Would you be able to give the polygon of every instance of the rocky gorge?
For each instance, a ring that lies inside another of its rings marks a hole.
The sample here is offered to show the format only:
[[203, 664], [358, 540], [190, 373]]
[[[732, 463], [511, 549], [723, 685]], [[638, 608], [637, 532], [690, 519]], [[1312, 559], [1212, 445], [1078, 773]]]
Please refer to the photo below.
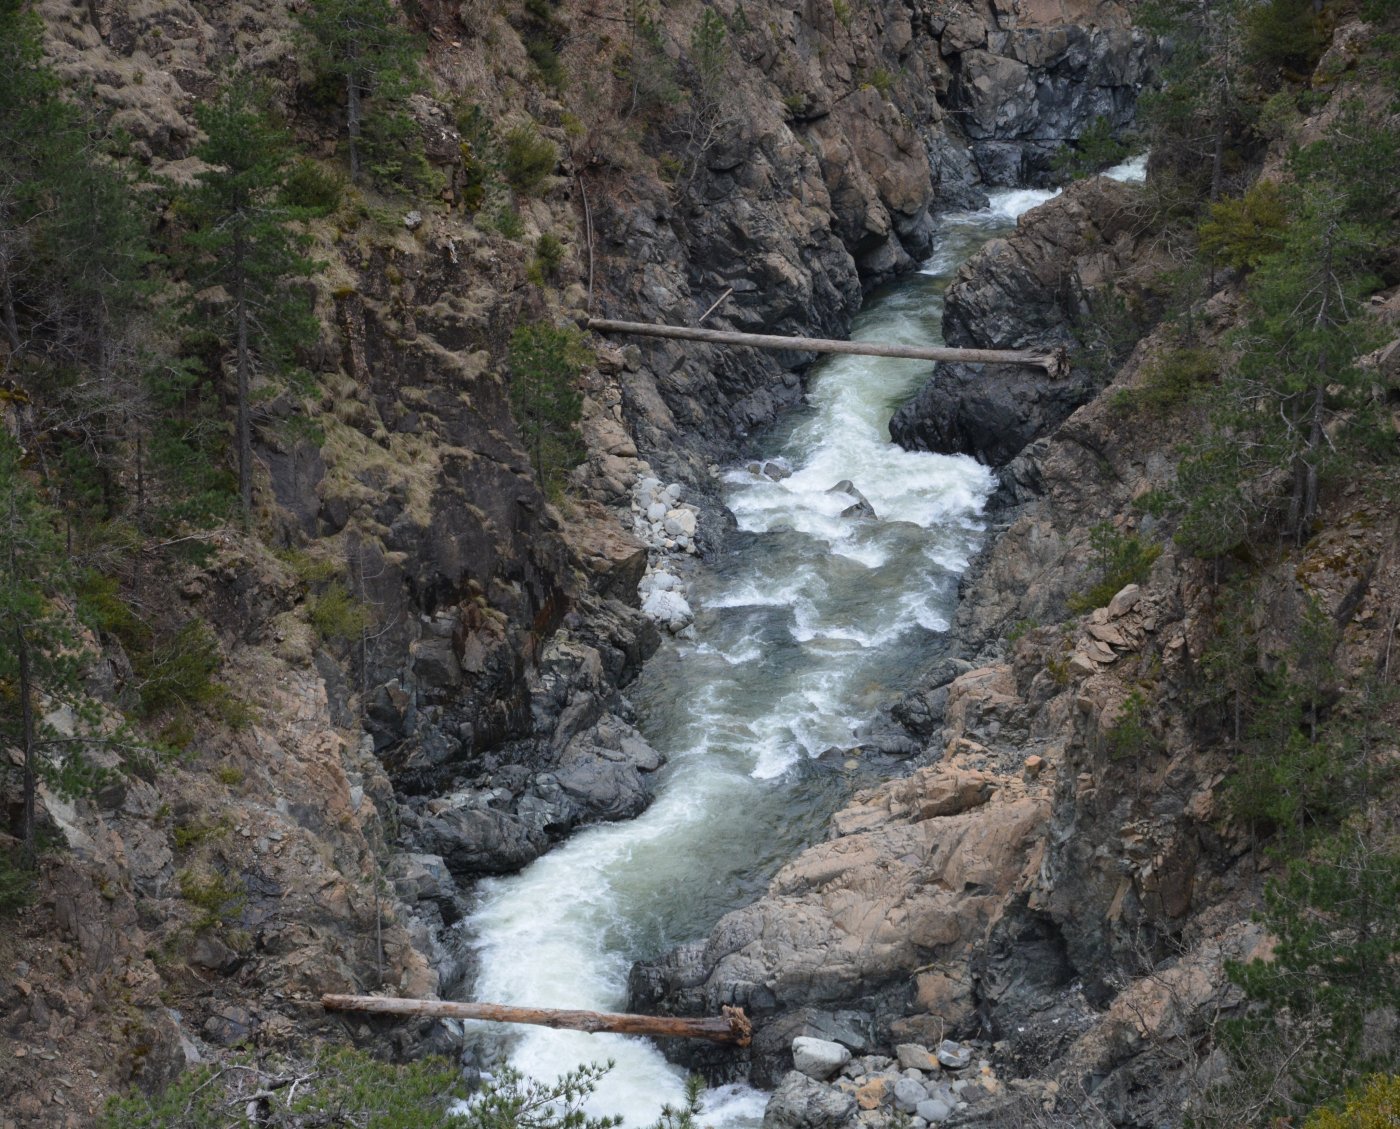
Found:
[[[320, 1012], [320, 992], [368, 990], [443, 998], [466, 990], [480, 969], [459, 925], [477, 909], [476, 882], [518, 871], [585, 827], [635, 817], [650, 804], [665, 759], [642, 734], [632, 688], [664, 636], [686, 637], [700, 605], [695, 577], [746, 536], [724, 507], [723, 475], [804, 396], [809, 356], [598, 340], [580, 378], [583, 457], [561, 498], [542, 490], [513, 418], [504, 358], [513, 325], [588, 314], [689, 323], [728, 292], [706, 324], [767, 332], [845, 334], [864, 298], [929, 256], [945, 212], [982, 206], [988, 189], [1049, 182], [1053, 155], [1100, 120], [1124, 130], [1156, 57], [1122, 5], [1071, 1], [782, 5], [717, 3], [729, 52], [710, 144], [678, 143], [675, 124], [619, 114], [589, 76], [607, 58], [616, 78], [641, 62], [621, 4], [554, 5], [566, 89], [539, 78], [526, 5], [415, 4], [430, 81], [412, 111], [443, 188], [411, 212], [381, 197], [312, 228], [328, 269], [317, 285], [319, 392], [308, 409], [274, 396], [257, 427], [260, 538], [224, 531], [211, 562], [148, 578], [217, 633], [224, 684], [255, 707], [254, 723], [235, 731], [208, 717], [176, 767], [72, 803], [46, 791], [42, 806], [68, 850], [46, 862], [38, 898], [4, 940], [3, 1036], [13, 1047], [0, 1092], [14, 1125], [90, 1124], [104, 1096], [133, 1083], [151, 1090], [232, 1048], [288, 1049], [342, 1036], [400, 1057], [459, 1048], [459, 1032], [441, 1025], [345, 1024]], [[950, 651], [871, 713], [891, 760], [775, 873], [762, 896], [723, 915], [708, 934], [632, 969], [632, 1006], [688, 1014], [742, 1004], [758, 1026], [750, 1056], [690, 1055], [710, 1078], [775, 1088], [764, 1125], [1169, 1124], [1218, 1067], [1201, 1034], [1241, 997], [1223, 969], [1269, 945], [1248, 915], [1259, 896], [1258, 856], [1221, 814], [1219, 785], [1230, 765], [1198, 740], [1190, 694], [1213, 629], [1210, 566], [1167, 544], [1146, 574], [1082, 617], [1064, 610], [1098, 568], [1092, 528], [1146, 536], [1157, 520], [1132, 505], [1172, 478], [1172, 437], [1148, 442], [1119, 395], [1150, 380], [1170, 331], [1154, 328], [1167, 250], [1143, 189], [1093, 179], [1074, 186], [967, 262], [947, 290], [943, 332], [950, 343], [994, 347], [1063, 344], [1090, 358], [1066, 382], [942, 365], [890, 428], [906, 448], [972, 455], [999, 469], [988, 543], [962, 579]], [[54, 70], [119, 116], [136, 160], [177, 181], [193, 174], [194, 106], [212, 90], [212, 62], [229, 53], [283, 85], [292, 122], [320, 159], [332, 158], [325, 108], [303, 95], [286, 4], [39, 4]], [[1308, 594], [1343, 626], [1342, 662], [1359, 665], [1393, 628], [1393, 537], [1373, 503], [1336, 499], [1329, 532], [1273, 570], [1260, 619], [1297, 620]], [[470, 104], [504, 124], [525, 113], [559, 155], [544, 191], [512, 200], [523, 233], [512, 238], [466, 211]], [[328, 560], [370, 617], [357, 630], [328, 638], [313, 615], [326, 589], [307, 559]], [[699, 102], [704, 83], [689, 74], [698, 3], [657, 13], [657, 41]], [[1223, 342], [1241, 305], [1229, 279], [1205, 303], [1205, 334]], [[563, 243], [564, 269], [550, 284], [531, 279], [530, 247], [547, 233]], [[222, 921], [197, 914], [198, 883], [234, 882]], [[1120, 305], [1134, 311], [1134, 341], [1105, 343], [1097, 331]], [[119, 643], [92, 634], [114, 685], [123, 677]], [[1125, 717], [1152, 732], [1130, 757], [1118, 749]], [[313, 441], [276, 424], [305, 409], [323, 434]], [[792, 468], [760, 462], [753, 478], [778, 480]]]

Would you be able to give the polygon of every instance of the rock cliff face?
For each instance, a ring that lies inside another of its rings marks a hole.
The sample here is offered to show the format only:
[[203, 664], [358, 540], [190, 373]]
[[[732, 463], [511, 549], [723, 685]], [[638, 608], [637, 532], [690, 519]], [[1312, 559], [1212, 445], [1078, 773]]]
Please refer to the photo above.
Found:
[[[707, 322], [715, 327], [784, 333], [843, 332], [863, 291], [911, 267], [928, 252], [936, 213], [984, 202], [983, 186], [1024, 182], [977, 167], [968, 140], [984, 135], [1005, 153], [1036, 145], [1048, 153], [1082, 132], [1101, 114], [1095, 91], [1112, 90], [1114, 126], [1125, 126], [1146, 73], [1147, 44], [1116, 4], [1061, 12], [968, 4], [938, 5], [918, 1], [854, 6], [841, 18], [821, 7], [747, 12], [732, 43], [746, 65], [741, 109], [679, 200], [659, 186], [611, 174], [604, 179], [601, 227], [608, 232], [602, 263], [609, 284], [605, 308], [613, 316], [669, 321], [694, 319], [732, 286], [733, 293]], [[632, 433], [660, 469], [703, 485], [708, 464], [731, 451], [800, 395], [798, 372], [810, 357], [754, 356], [669, 342], [641, 341], [638, 366], [629, 365], [621, 381], [622, 400]], [[988, 108], [1016, 104], [1018, 122], [1054, 107], [1055, 125], [1032, 142]], [[1018, 86], [1007, 85], [1004, 74], [979, 72], [975, 53], [1016, 68]], [[980, 75], [958, 87], [957, 74]], [[1024, 63], [997, 52], [1024, 54]]]
[[1062, 196], [1024, 216], [1012, 237], [992, 240], [961, 267], [945, 297], [944, 338], [952, 346], [986, 348], [1066, 347], [1077, 361], [1067, 376], [1053, 376], [1029, 367], [939, 364], [930, 380], [894, 416], [889, 427], [894, 440], [906, 449], [969, 454], [993, 466], [1004, 466], [1031, 441], [1051, 431], [1100, 389], [1111, 372], [1111, 355], [1092, 365], [1086, 344], [1100, 345], [1113, 323], [1148, 319], [1154, 300], [1141, 284], [1151, 280], [1160, 264], [1153, 246], [1152, 223], [1134, 188], [1096, 177], [1072, 185]]
[[952, 73], [947, 102], [964, 130], [984, 184], [999, 186], [1042, 185], [1050, 183], [1053, 158], [1066, 142], [1079, 137], [1087, 126], [1101, 121], [1116, 131], [1133, 123], [1137, 93], [1151, 76], [1150, 37], [1131, 27], [1127, 5], [1089, 0], [992, 0], [987, 11], [953, 8], [941, 38]]

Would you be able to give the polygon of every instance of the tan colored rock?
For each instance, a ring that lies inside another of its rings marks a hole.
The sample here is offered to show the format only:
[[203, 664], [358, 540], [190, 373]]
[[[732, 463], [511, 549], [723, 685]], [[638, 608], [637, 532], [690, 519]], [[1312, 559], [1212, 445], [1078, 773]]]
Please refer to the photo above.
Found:
[[861, 1085], [856, 1091], [856, 1102], [861, 1110], [872, 1110], [877, 1109], [886, 1104], [887, 1080], [881, 1077], [876, 1077]]
[[1120, 619], [1139, 605], [1141, 598], [1141, 590], [1138, 584], [1129, 584], [1119, 591], [1112, 599], [1106, 608], [1109, 619], [1113, 620]]
[[838, 825], [850, 831], [809, 849], [778, 872], [762, 900], [727, 915], [714, 930], [707, 951], [708, 989], [725, 993], [730, 982], [767, 983], [781, 1004], [795, 1005], [809, 999], [831, 999], [881, 981], [908, 975], [928, 963], [930, 950], [954, 960], [998, 918], [1015, 891], [1028, 888], [1040, 866], [1039, 843], [1045, 829], [1049, 800], [1027, 797], [1019, 781], [932, 767], [857, 798], [864, 814], [838, 816]]
[[1110, 647], [1125, 649], [1130, 649], [1130, 644], [1121, 630], [1113, 626], [1107, 625], [1090, 625], [1087, 629], [1087, 633], [1095, 640]]

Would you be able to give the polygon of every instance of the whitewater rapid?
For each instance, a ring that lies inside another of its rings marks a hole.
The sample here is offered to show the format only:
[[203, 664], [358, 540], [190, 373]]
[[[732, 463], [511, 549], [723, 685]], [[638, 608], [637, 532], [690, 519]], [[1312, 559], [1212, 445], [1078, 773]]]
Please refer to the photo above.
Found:
[[[994, 479], [973, 459], [903, 451], [889, 441], [890, 414], [929, 375], [927, 363], [845, 356], [825, 359], [813, 369], [806, 405], [769, 436], [759, 462], [775, 461], [792, 472], [780, 481], [750, 470], [748, 460], [723, 472], [725, 499], [742, 532], [695, 584], [695, 639], [668, 642], [630, 692], [643, 733], [669, 758], [654, 804], [636, 820], [588, 828], [514, 876], [482, 882], [471, 923], [480, 969], [472, 998], [503, 1003], [621, 1011], [631, 964], [707, 932], [723, 913], [756, 897], [778, 866], [822, 834], [825, 822], [850, 791], [846, 773], [859, 764], [860, 726], [934, 654], [954, 608], [957, 579], [980, 541], [980, 513]], [[684, 1076], [646, 1039], [517, 1028], [483, 1032], [527, 1075], [548, 1080], [584, 1062], [616, 1061], [588, 1108], [595, 1114], [622, 1114], [630, 1126], [650, 1125], [663, 1104], [682, 1100]], [[939, 344], [943, 290], [952, 273], [976, 248], [1054, 192], [1019, 190], [994, 193], [987, 210], [944, 216], [938, 247], [919, 273], [875, 294], [855, 320], [851, 338], [918, 344]], [[742, 1085], [707, 1092], [702, 1123], [717, 1129], [739, 1129], [760, 1123], [767, 1095]], [[831, 488], [846, 479], [871, 503], [876, 519], [848, 513], [857, 498]], [[1121, 179], [1140, 179], [1145, 158], [1111, 171]]]

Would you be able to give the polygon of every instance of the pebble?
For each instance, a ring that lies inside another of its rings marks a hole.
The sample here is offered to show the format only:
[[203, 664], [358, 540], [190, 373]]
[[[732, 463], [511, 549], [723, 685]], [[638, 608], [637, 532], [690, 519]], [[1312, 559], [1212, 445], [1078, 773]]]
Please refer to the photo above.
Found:
[[[933, 1051], [917, 1044], [902, 1044], [896, 1048], [897, 1060], [878, 1055], [855, 1056], [834, 1071], [829, 1082], [816, 1081], [833, 1091], [853, 1096], [860, 1111], [852, 1124], [867, 1129], [921, 1129], [941, 1125], [959, 1111], [973, 1108], [1001, 1088], [986, 1060], [978, 1061], [979, 1073], [975, 1079], [944, 1076], [943, 1069], [962, 1070], [972, 1065], [975, 1052], [973, 1046], [946, 1039]], [[823, 1044], [825, 1040], [794, 1040], [794, 1059], [800, 1043]], [[849, 1054], [841, 1045], [832, 1043], [842, 1054]], [[930, 1069], [922, 1070], [915, 1063], [927, 1063]]]

